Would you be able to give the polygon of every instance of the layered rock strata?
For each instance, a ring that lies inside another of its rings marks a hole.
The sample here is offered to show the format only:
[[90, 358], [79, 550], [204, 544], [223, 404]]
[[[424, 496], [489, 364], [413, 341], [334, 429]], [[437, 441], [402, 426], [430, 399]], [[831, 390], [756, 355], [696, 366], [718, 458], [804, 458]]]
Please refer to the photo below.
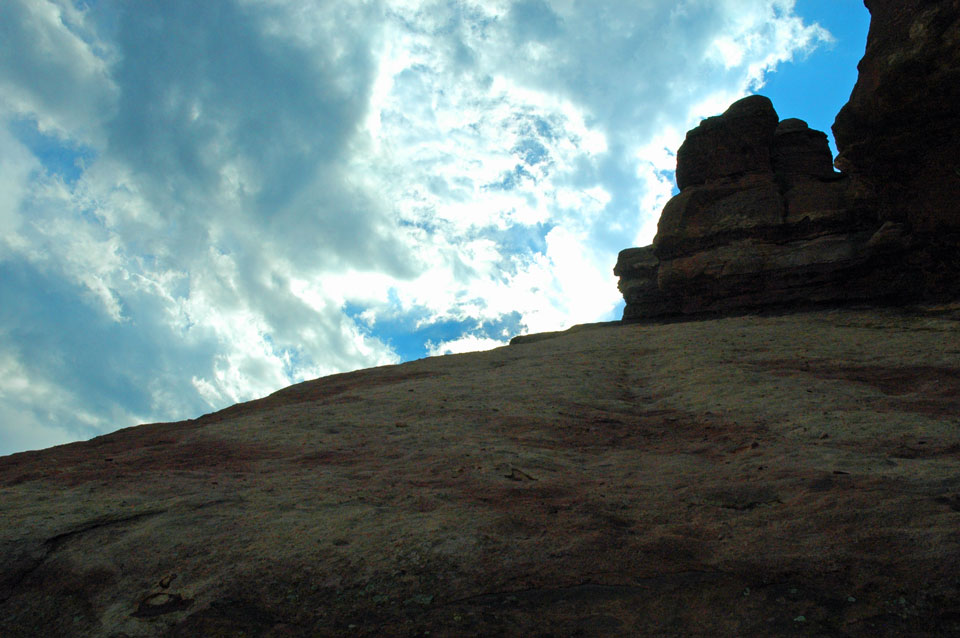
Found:
[[788, 305], [856, 301], [903, 301], [956, 295], [960, 285], [960, 162], [956, 147], [960, 124], [960, 0], [935, 2], [872, 0], [865, 3], [874, 15], [857, 85], [833, 127], [840, 152], [835, 173], [826, 137], [796, 118], [781, 121], [767, 97], [752, 96], [736, 102], [722, 115], [709, 118], [688, 133], [677, 154], [676, 178], [680, 193], [664, 207], [653, 245], [621, 251], [614, 271], [625, 299], [624, 319], [739, 311]]
[[[826, 135], [797, 119], [780, 120], [769, 99], [753, 95], [736, 102], [722, 115], [706, 119], [688, 134], [678, 152], [677, 181], [681, 191], [664, 207], [653, 246], [622, 250], [614, 272], [620, 277], [620, 288], [626, 300], [625, 319], [676, 314], [718, 312], [796, 302], [876, 297], [883, 294], [877, 272], [886, 271], [883, 258], [902, 248], [898, 243], [874, 238], [880, 227], [867, 199], [859, 198], [848, 176], [834, 172]], [[883, 234], [897, 231], [888, 227]]]

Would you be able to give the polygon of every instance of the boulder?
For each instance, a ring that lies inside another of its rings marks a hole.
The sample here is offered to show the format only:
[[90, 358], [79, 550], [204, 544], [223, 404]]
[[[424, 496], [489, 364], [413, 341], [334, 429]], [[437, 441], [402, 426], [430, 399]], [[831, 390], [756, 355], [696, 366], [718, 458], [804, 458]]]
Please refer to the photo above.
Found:
[[685, 140], [678, 151], [676, 177], [678, 186], [681, 190], [713, 180], [751, 172], [769, 172], [771, 143], [778, 123], [778, 117], [770, 100], [764, 96], [754, 95], [735, 102], [721, 115], [703, 120], [699, 126], [687, 133]]
[[772, 167], [775, 173], [784, 177], [803, 176], [811, 176], [821, 178], [828, 178], [834, 175], [833, 160], [826, 134], [809, 128], [805, 121], [794, 118], [782, 120], [776, 128], [772, 153]]

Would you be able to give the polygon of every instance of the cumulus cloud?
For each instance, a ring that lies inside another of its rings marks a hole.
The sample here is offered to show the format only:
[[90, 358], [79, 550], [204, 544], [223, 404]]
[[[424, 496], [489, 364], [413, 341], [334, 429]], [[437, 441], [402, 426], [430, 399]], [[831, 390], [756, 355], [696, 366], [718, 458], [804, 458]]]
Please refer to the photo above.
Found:
[[426, 342], [428, 356], [437, 356], [449, 354], [456, 354], [488, 350], [507, 345], [507, 341], [499, 340], [486, 337], [478, 337], [474, 335], [467, 335], [459, 338], [435, 344], [429, 341]]
[[315, 376], [422, 356], [499, 346], [519, 332], [560, 329], [574, 323], [616, 318], [620, 298], [610, 272], [618, 249], [652, 239], [659, 211], [672, 190], [673, 153], [685, 129], [761, 83], [765, 72], [827, 39], [825, 31], [800, 21], [787, 0], [568, 2], [386, 1], [323, 3], [306, 0], [134, 3], [104, 0], [82, 8], [68, 0], [10, 0], [0, 5], [0, 366], [5, 428], [0, 453], [88, 436], [142, 421], [190, 417]]

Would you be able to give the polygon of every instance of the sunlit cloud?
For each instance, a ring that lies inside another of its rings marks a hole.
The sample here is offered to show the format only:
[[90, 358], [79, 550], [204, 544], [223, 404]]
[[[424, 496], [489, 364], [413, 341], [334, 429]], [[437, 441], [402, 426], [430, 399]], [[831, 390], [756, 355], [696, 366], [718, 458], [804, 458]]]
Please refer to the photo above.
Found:
[[0, 360], [9, 375], [0, 385], [5, 407], [1, 453], [89, 436], [143, 421], [188, 418], [316, 376], [423, 356], [501, 346], [513, 335], [617, 318], [620, 300], [611, 271], [619, 249], [651, 240], [660, 210], [672, 192], [673, 153], [687, 128], [761, 84], [766, 73], [830, 38], [822, 28], [802, 21], [784, 0], [589, 3], [409, 1], [326, 3], [303, 0], [135, 3], [104, 0], [81, 6], [67, 0], [9, 0], [0, 6]]

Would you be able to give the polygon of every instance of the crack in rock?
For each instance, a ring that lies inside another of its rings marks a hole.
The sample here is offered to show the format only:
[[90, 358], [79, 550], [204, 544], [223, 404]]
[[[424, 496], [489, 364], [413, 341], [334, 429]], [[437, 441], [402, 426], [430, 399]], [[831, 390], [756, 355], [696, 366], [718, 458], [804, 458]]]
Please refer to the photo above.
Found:
[[6, 602], [15, 592], [19, 585], [42, 565], [50, 555], [70, 540], [88, 532], [102, 528], [132, 522], [165, 513], [167, 509], [154, 509], [126, 516], [114, 517], [106, 516], [95, 519], [74, 529], [52, 536], [33, 548], [28, 555], [14, 561], [12, 566], [8, 566], [7, 576], [0, 583], [0, 603]]

